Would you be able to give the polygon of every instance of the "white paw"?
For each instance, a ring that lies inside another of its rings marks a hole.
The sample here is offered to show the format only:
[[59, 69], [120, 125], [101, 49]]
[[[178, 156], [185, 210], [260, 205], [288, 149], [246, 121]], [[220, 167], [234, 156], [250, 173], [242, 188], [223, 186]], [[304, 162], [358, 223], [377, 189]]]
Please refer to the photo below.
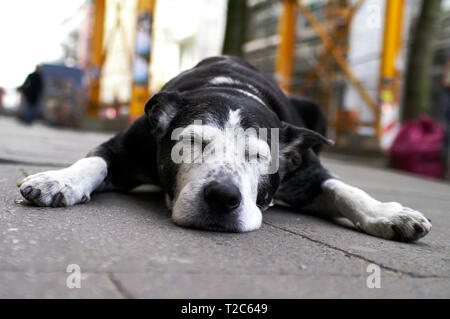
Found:
[[63, 170], [58, 171], [49, 171], [29, 176], [19, 183], [18, 186], [23, 197], [36, 205], [46, 207], [59, 207], [72, 206], [79, 203], [84, 203], [90, 200], [90, 196], [74, 183], [73, 178]]
[[406, 242], [413, 242], [427, 235], [431, 231], [432, 225], [429, 219], [428, 219], [421, 213], [412, 209], [405, 207], [398, 203], [380, 203], [375, 212], [368, 217], [362, 223], [358, 223], [357, 227], [361, 229], [365, 232], [372, 235], [383, 238], [388, 239]]

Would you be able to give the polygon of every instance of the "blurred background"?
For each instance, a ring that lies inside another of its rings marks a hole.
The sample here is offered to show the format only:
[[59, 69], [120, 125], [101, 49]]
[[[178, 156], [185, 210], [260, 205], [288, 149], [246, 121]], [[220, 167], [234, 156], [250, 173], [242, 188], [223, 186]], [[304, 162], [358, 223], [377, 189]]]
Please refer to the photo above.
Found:
[[337, 141], [336, 148], [327, 152], [356, 156], [362, 161], [395, 168], [442, 180], [449, 177], [450, 95], [450, 0], [157, 0], [40, 0], [16, 0], [0, 2], [0, 118], [16, 118], [25, 127], [37, 121], [46, 125], [88, 131], [116, 132], [123, 129], [142, 114], [145, 102], [171, 78], [209, 56], [224, 54], [240, 56], [276, 81], [286, 93], [314, 98], [320, 103], [329, 120], [329, 136]]

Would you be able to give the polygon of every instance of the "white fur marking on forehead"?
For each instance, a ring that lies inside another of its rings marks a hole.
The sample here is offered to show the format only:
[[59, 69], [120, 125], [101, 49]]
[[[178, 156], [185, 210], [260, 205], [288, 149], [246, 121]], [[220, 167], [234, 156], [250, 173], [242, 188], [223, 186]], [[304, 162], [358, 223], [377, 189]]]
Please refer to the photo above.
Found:
[[226, 127], [230, 128], [239, 127], [240, 121], [241, 119], [240, 114], [240, 110], [238, 109], [236, 110], [230, 110], [229, 114], [228, 121], [225, 126]]

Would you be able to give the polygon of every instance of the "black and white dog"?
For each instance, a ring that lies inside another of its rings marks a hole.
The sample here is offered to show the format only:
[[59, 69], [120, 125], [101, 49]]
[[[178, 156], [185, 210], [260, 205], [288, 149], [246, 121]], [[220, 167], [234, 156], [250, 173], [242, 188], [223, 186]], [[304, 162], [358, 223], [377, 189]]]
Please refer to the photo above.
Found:
[[[430, 232], [432, 225], [421, 213], [396, 203], [383, 203], [374, 199], [361, 190], [348, 185], [323, 168], [318, 158], [322, 146], [333, 142], [325, 138], [326, 122], [320, 107], [310, 100], [287, 97], [272, 80], [258, 72], [248, 63], [233, 57], [213, 57], [200, 62], [196, 67], [179, 75], [165, 85], [160, 92], [151, 98], [145, 106], [145, 114], [126, 130], [90, 152], [88, 156], [65, 169], [45, 172], [27, 177], [19, 185], [22, 196], [39, 206], [63, 207], [88, 202], [93, 191], [130, 190], [142, 184], [149, 183], [160, 185], [164, 190], [168, 207], [172, 213], [172, 220], [180, 226], [232, 232], [245, 232], [258, 229], [262, 222], [262, 214], [273, 202], [299, 210], [305, 210], [348, 219], [364, 232], [382, 238], [413, 242]], [[237, 131], [254, 132], [244, 135], [244, 143], [234, 143]], [[244, 161], [227, 159], [243, 151]], [[174, 156], [182, 157], [182, 161], [175, 160]], [[257, 135], [257, 130], [266, 134]], [[225, 153], [217, 150], [228, 149]], [[271, 171], [268, 167], [277, 168]]]

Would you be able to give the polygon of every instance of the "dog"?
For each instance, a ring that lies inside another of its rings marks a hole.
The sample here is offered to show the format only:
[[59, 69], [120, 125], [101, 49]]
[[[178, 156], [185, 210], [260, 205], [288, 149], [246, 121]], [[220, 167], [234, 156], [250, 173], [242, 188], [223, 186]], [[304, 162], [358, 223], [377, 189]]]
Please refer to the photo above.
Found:
[[[262, 212], [275, 204], [289, 207], [293, 210], [313, 212], [321, 216], [346, 217], [362, 232], [385, 239], [412, 242], [428, 235], [432, 226], [429, 220], [421, 213], [397, 203], [385, 203], [378, 201], [359, 189], [345, 183], [321, 165], [319, 155], [323, 146], [334, 144], [326, 136], [326, 119], [319, 106], [312, 100], [285, 95], [273, 80], [259, 72], [251, 65], [237, 57], [221, 56], [206, 59], [171, 80], [145, 104], [145, 114], [136, 120], [129, 128], [91, 151], [87, 156], [67, 168], [39, 173], [28, 177], [18, 184], [23, 197], [36, 205], [46, 207], [66, 207], [88, 202], [93, 191], [128, 191], [142, 184], [154, 184], [162, 187], [173, 222], [179, 226], [225, 232], [248, 232], [261, 228]], [[243, 143], [234, 143], [238, 131], [252, 132], [244, 135]], [[239, 153], [245, 153], [241, 161], [227, 159]], [[259, 136], [257, 130], [266, 133]], [[217, 150], [229, 149], [225, 153]]]

